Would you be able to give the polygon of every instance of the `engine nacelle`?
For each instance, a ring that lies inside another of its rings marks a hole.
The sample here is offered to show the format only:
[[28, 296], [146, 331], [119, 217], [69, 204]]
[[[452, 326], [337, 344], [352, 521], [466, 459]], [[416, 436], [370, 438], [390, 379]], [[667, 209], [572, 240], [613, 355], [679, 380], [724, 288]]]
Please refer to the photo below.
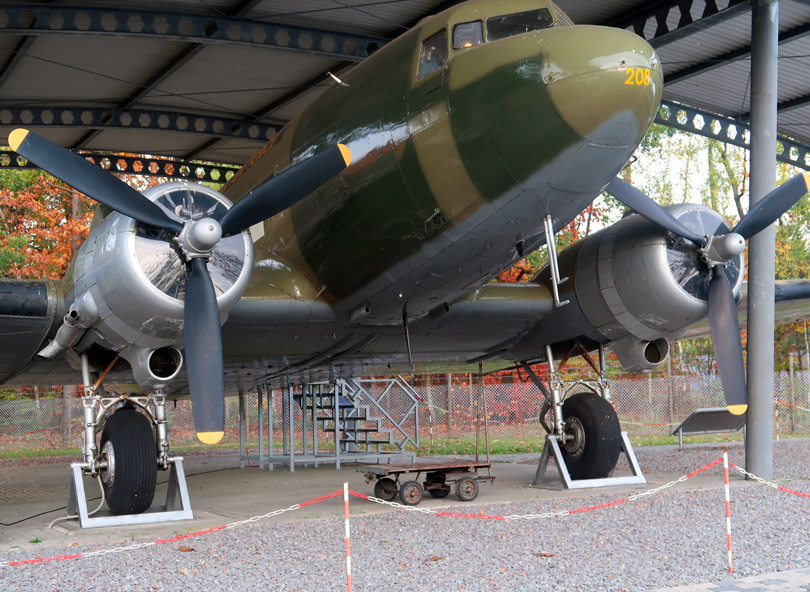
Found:
[[[94, 342], [118, 353], [131, 363], [136, 381], [144, 388], [155, 389], [164, 387], [179, 371], [183, 359], [177, 348], [183, 348], [184, 300], [187, 272], [177, 244], [163, 232], [144, 227], [131, 218], [114, 212], [96, 228], [77, 254], [72, 271], [72, 305], [53, 343], [40, 354], [49, 358], [70, 347], [84, 348]], [[222, 323], [246, 289], [253, 260], [253, 246], [248, 232], [220, 239], [208, 262], [208, 267], [215, 291]], [[218, 192], [202, 185], [180, 182], [159, 185], [142, 192], [179, 222], [206, 217], [219, 218], [233, 204]]]
[[[537, 354], [540, 344], [551, 343], [564, 350], [575, 338], [591, 345], [606, 344], [616, 352], [627, 371], [644, 372], [667, 359], [668, 347], [661, 342], [678, 336], [680, 332], [706, 315], [709, 285], [711, 274], [692, 242], [667, 231], [636, 214], [631, 214], [606, 229], [588, 237], [559, 253], [560, 276], [570, 278], [560, 286], [560, 298], [571, 302], [553, 311], [513, 350], [519, 359], [529, 359], [529, 347]], [[692, 204], [680, 204], [667, 209], [688, 228], [699, 234], [712, 235], [731, 231], [729, 225], [719, 214], [703, 206]], [[729, 262], [726, 272], [737, 296], [743, 281], [743, 259], [739, 255]], [[545, 267], [534, 281], [551, 286], [550, 271]]]

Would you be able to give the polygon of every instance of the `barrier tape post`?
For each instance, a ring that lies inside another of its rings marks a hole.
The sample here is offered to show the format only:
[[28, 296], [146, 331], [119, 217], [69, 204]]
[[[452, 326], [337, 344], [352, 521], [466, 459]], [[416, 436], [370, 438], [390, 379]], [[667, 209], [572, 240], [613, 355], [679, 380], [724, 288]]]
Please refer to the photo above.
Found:
[[723, 456], [724, 478], [725, 501], [726, 513], [726, 526], [727, 542], [728, 564], [728, 570], [731, 575], [733, 573], [732, 560], [732, 544], [731, 525], [730, 502], [729, 471], [728, 455], [727, 451], [724, 451]]
[[775, 427], [776, 431], [776, 442], [780, 442], [779, 416], [779, 412], [778, 405], [775, 401], [774, 404]]
[[347, 592], [352, 592], [352, 578], [350, 540], [350, 526], [349, 519], [350, 515], [349, 510], [349, 496], [348, 483], [344, 481], [344, 504], [345, 526], [346, 563], [347, 577]]

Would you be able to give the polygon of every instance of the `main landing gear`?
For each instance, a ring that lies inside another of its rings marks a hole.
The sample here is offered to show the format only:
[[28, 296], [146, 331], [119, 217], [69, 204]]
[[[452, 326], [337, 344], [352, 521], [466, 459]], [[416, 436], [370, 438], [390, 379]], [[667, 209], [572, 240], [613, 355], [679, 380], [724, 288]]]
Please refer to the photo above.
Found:
[[[68, 513], [77, 513], [83, 526], [101, 526], [188, 519], [192, 518], [181, 458], [170, 457], [166, 422], [165, 397], [162, 393], [140, 396], [107, 394], [101, 385], [102, 378], [93, 381], [85, 355], [81, 357], [85, 392], [82, 398], [84, 431], [83, 436], [83, 463], [72, 463], [72, 479]], [[109, 510], [115, 516], [88, 519], [82, 475], [99, 479]], [[144, 514], [154, 503], [158, 470], [171, 470], [165, 510]], [[98, 429], [104, 424], [99, 442]]]
[[[610, 401], [609, 383], [605, 371], [605, 354], [603, 346], [599, 350], [599, 366], [592, 360], [584, 346], [576, 344], [562, 360], [558, 370], [555, 366], [550, 346], [546, 346], [546, 358], [549, 364], [549, 380], [547, 386], [537, 377], [528, 364], [522, 364], [535, 384], [546, 395], [540, 414], [540, 422], [546, 433], [546, 441], [532, 486], [539, 486], [542, 482], [549, 459], [553, 456], [561, 479], [567, 488], [588, 487], [607, 485], [646, 483], [626, 434], [622, 432], [617, 414]], [[572, 384], [561, 379], [559, 371], [575, 353], [579, 353], [599, 377], [594, 381], [577, 381]], [[626, 456], [633, 474], [629, 477], [612, 477], [622, 451]], [[552, 425], [547, 424], [546, 416], [550, 410]]]

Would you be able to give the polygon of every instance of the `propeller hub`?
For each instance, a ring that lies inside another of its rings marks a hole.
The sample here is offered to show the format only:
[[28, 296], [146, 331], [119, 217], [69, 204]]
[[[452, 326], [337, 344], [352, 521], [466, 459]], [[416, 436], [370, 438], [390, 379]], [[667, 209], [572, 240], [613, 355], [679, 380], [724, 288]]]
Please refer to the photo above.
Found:
[[725, 267], [728, 262], [743, 253], [745, 249], [745, 239], [742, 235], [732, 232], [727, 234], [708, 237], [708, 243], [699, 249], [700, 256], [704, 263], [711, 269], [717, 266], [721, 266]]
[[745, 238], [739, 234], [733, 232], [728, 234], [717, 237], [716, 242], [716, 249], [719, 256], [727, 260], [729, 260], [743, 253], [745, 249]]
[[201, 218], [201, 219], [187, 223], [182, 231], [176, 240], [188, 258], [208, 256], [218, 243], [222, 236], [222, 228], [219, 222], [212, 218]]

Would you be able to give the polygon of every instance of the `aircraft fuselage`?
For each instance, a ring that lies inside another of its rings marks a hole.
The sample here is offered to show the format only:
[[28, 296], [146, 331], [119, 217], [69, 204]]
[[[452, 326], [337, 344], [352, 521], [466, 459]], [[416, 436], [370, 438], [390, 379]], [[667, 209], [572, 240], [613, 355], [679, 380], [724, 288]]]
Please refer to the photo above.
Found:
[[277, 172], [338, 141], [350, 146], [354, 162], [344, 173], [286, 211], [266, 221], [256, 234], [256, 265], [246, 297], [320, 298], [367, 324], [401, 324], [404, 313], [417, 320], [447, 302], [451, 304], [544, 243], [543, 219], [551, 214], [556, 231], [572, 220], [625, 164], [655, 116], [661, 94], [661, 69], [653, 50], [639, 37], [621, 30], [589, 26], [572, 26], [553, 3], [527, 0], [471, 1], [426, 20], [347, 73], [297, 117], [223, 190], [227, 196], [241, 196]]

